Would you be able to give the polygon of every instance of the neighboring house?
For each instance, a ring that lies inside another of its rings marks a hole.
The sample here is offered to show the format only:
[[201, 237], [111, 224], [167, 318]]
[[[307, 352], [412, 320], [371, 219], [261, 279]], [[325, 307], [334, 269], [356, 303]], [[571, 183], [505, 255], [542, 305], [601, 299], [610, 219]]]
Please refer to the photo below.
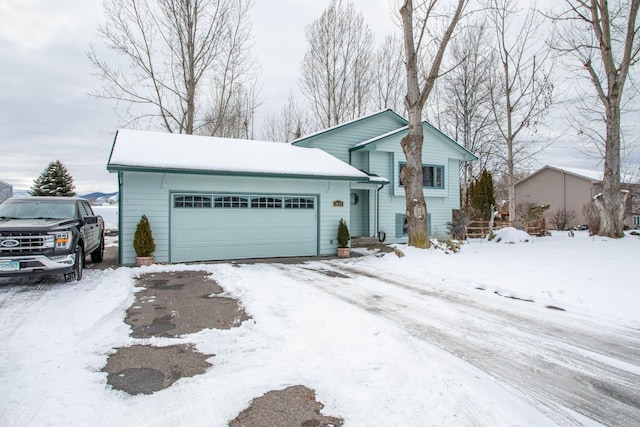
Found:
[[134, 264], [135, 255], [132, 243], [137, 224], [144, 213], [149, 219], [156, 246], [155, 257], [157, 262], [177, 263], [191, 261], [292, 256], [313, 256], [335, 254], [337, 229], [340, 217], [348, 221], [351, 183], [369, 184], [370, 180], [366, 174], [323, 151], [280, 143], [228, 139], [189, 135], [128, 130], [119, 130], [115, 137], [107, 169], [118, 174], [119, 192], [119, 261], [124, 264]]
[[[342, 217], [348, 222], [352, 236], [385, 236], [387, 242], [407, 242], [405, 195], [398, 176], [406, 160], [399, 143], [407, 131], [407, 121], [392, 111], [386, 110], [297, 140], [290, 144], [127, 130], [118, 130], [107, 166], [108, 171], [118, 173], [119, 197], [120, 263], [133, 264], [135, 256], [132, 243], [136, 225], [144, 213], [149, 218], [156, 244], [155, 258], [159, 262], [178, 262], [227, 259], [327, 255], [335, 253], [338, 221]], [[426, 122], [423, 152], [424, 192], [428, 206], [427, 224], [432, 235], [445, 235], [454, 210], [460, 207], [459, 165], [476, 157]]]
[[[550, 205], [549, 212], [565, 209], [566, 211], [575, 213], [575, 217], [567, 226], [572, 227], [588, 223], [583, 216], [583, 206], [591, 201], [593, 197], [602, 191], [602, 180], [603, 172], [584, 169], [562, 167], [547, 165], [518, 182], [515, 186], [516, 205], [521, 209], [531, 205]], [[638, 191], [637, 184], [632, 184], [632, 177], [622, 177], [627, 183], [623, 184], [623, 188], [629, 189], [631, 193], [627, 201], [624, 225], [640, 225], [640, 212], [634, 209], [636, 199]]]
[[0, 203], [5, 200], [13, 196], [13, 186], [3, 181], [0, 181]]
[[[305, 147], [319, 148], [365, 172], [370, 176], [371, 183], [351, 182], [351, 195], [350, 229], [353, 236], [384, 236], [387, 242], [406, 242], [408, 238], [406, 222], [406, 205], [405, 192], [400, 180], [400, 170], [407, 162], [399, 141], [408, 133], [408, 121], [391, 110], [386, 110], [297, 139], [292, 144]], [[460, 209], [460, 163], [475, 160], [477, 157], [427, 122], [423, 122], [424, 135], [423, 156], [423, 183], [428, 212], [427, 227], [431, 236], [444, 236], [448, 234], [447, 223], [452, 220], [452, 210]], [[383, 182], [376, 182], [375, 177], [383, 178]]]

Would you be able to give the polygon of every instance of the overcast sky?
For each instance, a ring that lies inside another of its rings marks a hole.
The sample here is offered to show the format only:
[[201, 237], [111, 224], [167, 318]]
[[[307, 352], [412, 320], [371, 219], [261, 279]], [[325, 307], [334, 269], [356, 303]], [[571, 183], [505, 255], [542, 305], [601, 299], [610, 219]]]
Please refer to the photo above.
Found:
[[[60, 160], [69, 170], [74, 179], [78, 192], [82, 194], [93, 191], [111, 192], [118, 190], [116, 177], [105, 170], [118, 121], [113, 102], [89, 97], [88, 93], [99, 86], [86, 57], [90, 42], [102, 50], [102, 42], [96, 35], [96, 27], [102, 20], [102, 1], [96, 0], [0, 0], [0, 179], [13, 185], [15, 190], [26, 190], [51, 161]], [[330, 0], [256, 0], [251, 15], [255, 44], [254, 51], [261, 69], [262, 103], [256, 115], [257, 124], [270, 112], [279, 112], [286, 101], [290, 90], [296, 91], [300, 64], [306, 48], [305, 27], [319, 17]], [[353, 0], [355, 7], [363, 12], [366, 21], [375, 32], [379, 42], [388, 33], [399, 30], [393, 24], [393, 0]], [[551, 163], [577, 167], [592, 167], [594, 163], [570, 154], [566, 146], [558, 145], [546, 150], [539, 163]]]

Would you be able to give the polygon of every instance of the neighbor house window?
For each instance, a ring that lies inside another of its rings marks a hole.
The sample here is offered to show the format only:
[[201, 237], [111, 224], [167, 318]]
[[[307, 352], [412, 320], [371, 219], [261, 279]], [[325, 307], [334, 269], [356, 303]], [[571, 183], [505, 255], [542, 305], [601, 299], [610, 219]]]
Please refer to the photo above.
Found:
[[633, 218], [633, 222], [634, 226], [640, 226], [640, 215], [635, 215]]
[[[444, 189], [444, 166], [438, 165], [422, 165], [423, 179], [423, 187], [428, 188]], [[399, 180], [401, 187], [403, 184], [401, 178], [400, 178], [402, 171], [406, 165], [406, 163], [400, 163], [399, 170]]]

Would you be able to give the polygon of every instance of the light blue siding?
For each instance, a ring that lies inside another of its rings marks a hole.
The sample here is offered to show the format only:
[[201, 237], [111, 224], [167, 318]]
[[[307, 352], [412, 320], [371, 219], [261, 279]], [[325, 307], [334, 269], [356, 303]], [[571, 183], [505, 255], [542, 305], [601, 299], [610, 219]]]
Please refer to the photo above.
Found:
[[[317, 197], [319, 232], [317, 242], [319, 255], [335, 254], [338, 220], [343, 217], [349, 223], [350, 211], [349, 202], [350, 182], [344, 181], [226, 176], [217, 176], [182, 174], [168, 174], [148, 172], [123, 172], [121, 194], [121, 226], [120, 230], [121, 262], [125, 264], [134, 264], [135, 254], [132, 244], [134, 231], [141, 215], [145, 214], [149, 218], [156, 245], [155, 257], [157, 262], [170, 262], [170, 205], [172, 193], [208, 192], [301, 195], [312, 195]], [[334, 206], [334, 201], [342, 201], [344, 206]]]
[[[459, 171], [459, 163], [463, 154], [449, 143], [443, 143], [440, 135], [425, 128], [425, 141], [423, 147], [423, 164], [436, 165], [442, 165], [445, 169], [445, 176], [444, 189], [425, 189], [424, 193], [430, 220], [430, 235], [434, 237], [442, 237], [448, 234], [447, 223], [451, 221], [452, 209], [460, 209], [459, 190], [460, 186]], [[402, 133], [380, 143], [375, 147], [375, 151], [370, 151], [368, 172], [376, 174], [387, 178], [391, 182], [379, 192], [379, 230], [386, 232], [387, 242], [407, 242], [407, 237], [397, 237], [397, 219], [406, 212], [405, 192], [399, 181], [399, 164], [405, 162], [406, 158], [400, 144]]]
[[384, 112], [364, 118], [336, 128], [299, 141], [294, 144], [297, 145], [322, 149], [345, 162], [349, 163], [349, 149], [359, 143], [384, 134], [399, 128], [406, 124], [394, 113], [389, 110]]

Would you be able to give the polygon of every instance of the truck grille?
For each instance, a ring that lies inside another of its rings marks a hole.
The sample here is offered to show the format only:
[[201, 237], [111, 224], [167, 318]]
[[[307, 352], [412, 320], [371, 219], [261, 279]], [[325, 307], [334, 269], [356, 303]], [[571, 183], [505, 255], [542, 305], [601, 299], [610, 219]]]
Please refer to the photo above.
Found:
[[16, 254], [29, 254], [42, 251], [53, 246], [54, 235], [51, 235], [38, 233], [20, 232], [0, 232], [0, 255], [6, 256]]

